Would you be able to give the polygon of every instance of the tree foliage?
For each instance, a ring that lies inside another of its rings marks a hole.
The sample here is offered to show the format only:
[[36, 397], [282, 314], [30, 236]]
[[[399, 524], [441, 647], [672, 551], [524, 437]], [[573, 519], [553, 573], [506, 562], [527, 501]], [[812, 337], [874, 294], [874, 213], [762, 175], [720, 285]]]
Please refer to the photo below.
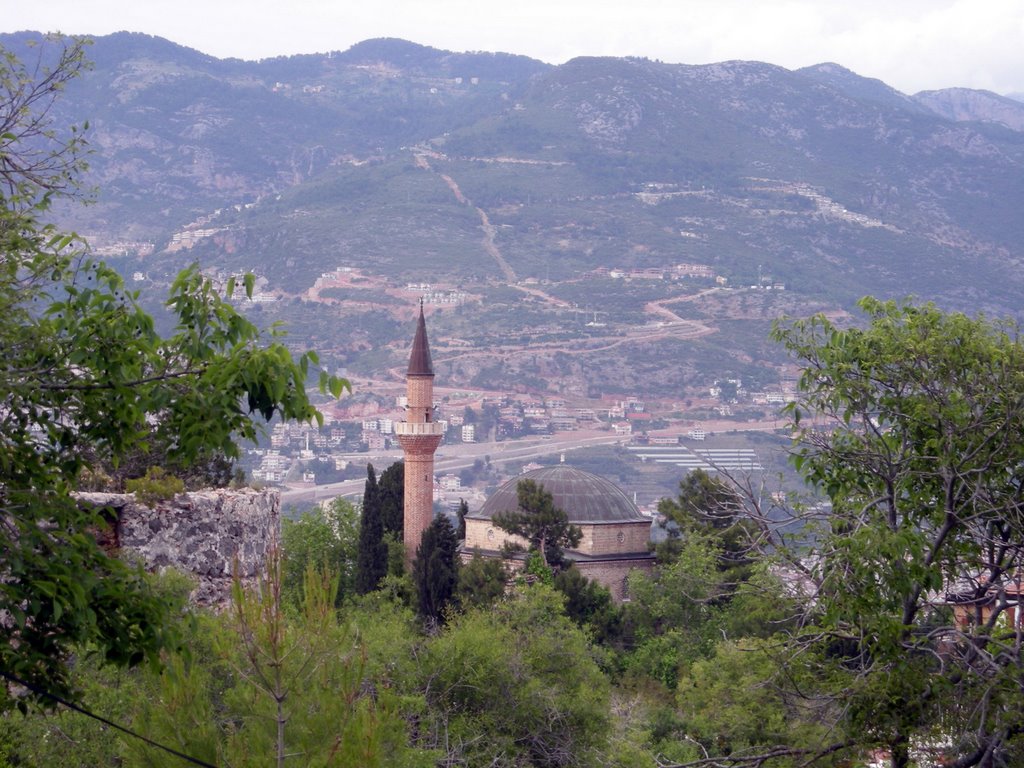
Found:
[[[845, 679], [839, 689], [853, 734], [862, 747], [879, 746], [890, 751], [894, 766], [908, 765], [914, 745], [937, 744], [952, 766], [997, 765], [1020, 761], [1021, 648], [1018, 627], [1009, 622], [1024, 556], [1024, 439], [1024, 349], [1015, 326], [939, 311], [935, 306], [867, 300], [860, 302], [869, 322], [862, 328], [839, 329], [822, 316], [776, 328], [775, 335], [804, 367], [800, 400], [790, 408], [798, 437], [793, 459], [797, 468], [829, 503], [796, 510], [804, 524], [802, 536], [774, 527], [775, 552], [784, 553], [815, 594], [814, 611], [798, 636], [799, 646], [825, 648], [822, 674]], [[771, 515], [763, 516], [767, 532]]]
[[442, 621], [445, 609], [454, 599], [459, 580], [459, 564], [458, 543], [453, 526], [447, 516], [443, 514], [436, 516], [424, 532], [414, 560], [412, 574], [418, 597], [418, 614], [425, 620]]
[[[91, 533], [105, 526], [102, 511], [79, 508], [71, 494], [92, 462], [115, 464], [134, 452], [155, 452], [187, 467], [216, 455], [237, 456], [237, 439], [254, 439], [261, 420], [275, 415], [303, 421], [319, 417], [307, 395], [305, 380], [317, 360], [312, 352], [295, 358], [275, 332], [269, 340], [234, 308], [195, 267], [184, 271], [172, 284], [168, 306], [176, 323], [171, 335], [162, 338], [114, 269], [88, 258], [76, 237], [59, 233], [43, 222], [52, 196], [67, 190], [79, 165], [80, 138], [61, 139], [50, 130], [47, 113], [54, 93], [82, 69], [82, 43], [71, 41], [52, 59], [57, 69], [25, 70], [8, 52], [0, 52], [0, 116], [0, 174], [7, 193], [0, 196], [0, 357], [0, 551], [5, 552], [0, 568], [0, 668], [24, 680], [60, 692], [67, 692], [66, 656], [76, 643], [91, 642], [107, 660], [134, 664], [174, 641], [164, 602], [149, 589], [140, 572], [103, 551]], [[347, 383], [321, 373], [320, 386], [338, 396]], [[12, 701], [0, 692], [0, 710]]]
[[[374, 690], [365, 684], [368, 674], [366, 656], [355, 628], [340, 623], [335, 609], [334, 578], [312, 566], [306, 570], [299, 611], [285, 611], [281, 602], [281, 576], [273, 557], [267, 572], [254, 589], [246, 590], [236, 581], [230, 613], [217, 619], [207, 618], [194, 639], [191, 655], [174, 657], [160, 676], [157, 697], [140, 703], [136, 724], [163, 743], [217, 765], [254, 766], [301, 764], [323, 766], [426, 766], [434, 763], [430, 752], [410, 750], [405, 726], [393, 696], [386, 689]], [[128, 744], [132, 765], [180, 765], [178, 761], [137, 742]]]
[[466, 517], [469, 513], [468, 504], [464, 498], [460, 498], [459, 505], [457, 511], [457, 518], [458, 524], [456, 530], [456, 535], [459, 540], [465, 540], [466, 534]]
[[669, 539], [658, 549], [661, 559], [670, 559], [679, 554], [681, 537], [696, 536], [712, 541], [718, 556], [718, 568], [722, 575], [719, 592], [721, 600], [727, 600], [738, 585], [749, 576], [753, 560], [752, 552], [758, 540], [756, 523], [747, 517], [742, 494], [727, 480], [712, 475], [700, 468], [690, 472], [680, 481], [678, 496], [674, 499], [663, 498], [658, 505], [659, 512], [675, 526], [669, 527]]
[[600, 643], [610, 643], [616, 640], [621, 629], [622, 618], [621, 612], [613, 602], [610, 591], [596, 581], [586, 578], [575, 566], [564, 569], [554, 576], [553, 586], [565, 596], [565, 614], [580, 626], [589, 629], [594, 640]]
[[485, 558], [475, 553], [472, 559], [460, 567], [457, 595], [460, 606], [467, 608], [476, 607], [481, 608], [493, 604], [504, 596], [508, 580], [508, 575], [503, 562], [496, 558]]
[[20, 210], [36, 205], [49, 196], [71, 192], [77, 188], [80, 172], [85, 169], [86, 125], [55, 126], [52, 114], [54, 104], [68, 84], [90, 67], [85, 54], [87, 41], [51, 35], [34, 48], [34, 61], [24, 62], [13, 52], [0, 47], [0, 186], [6, 207]]
[[[24, 714], [11, 711], [0, 713], [0, 766], [44, 766], [59, 765], [63, 768], [91, 768], [125, 765], [127, 748], [120, 732], [99, 721], [62, 707], [51, 709], [33, 709]], [[77, 704], [118, 724], [130, 724], [143, 702], [156, 696], [153, 675], [146, 666], [127, 669], [107, 664], [83, 647], [69, 662], [69, 673], [78, 694]], [[195, 585], [188, 577], [173, 571], [167, 571], [157, 576], [151, 574], [154, 589], [172, 600], [179, 611], [185, 610], [188, 595]]]
[[629, 577], [630, 602], [626, 608], [625, 619], [635, 647], [626, 660], [626, 666], [634, 672], [658, 681], [670, 689], [675, 688], [682, 663], [706, 656], [720, 636], [715, 620], [718, 614], [716, 604], [721, 591], [720, 574], [716, 567], [717, 549], [708, 537], [692, 535], [684, 540], [678, 556], [671, 562], [662, 564], [649, 574], [635, 570]]
[[367, 478], [364, 488], [361, 511], [355, 585], [357, 593], [364, 594], [373, 591], [388, 572], [388, 548], [384, 538], [383, 520], [381, 514], [378, 483], [373, 464], [367, 466]]
[[608, 737], [608, 684], [592, 657], [585, 634], [562, 614], [561, 596], [546, 586], [535, 585], [485, 611], [475, 610], [457, 617], [429, 647], [427, 663], [432, 672], [428, 695], [440, 743], [447, 746], [446, 765], [536, 766], [540, 768], [594, 765]]
[[540, 553], [544, 567], [559, 567], [562, 563], [562, 549], [578, 546], [582, 533], [578, 527], [570, 524], [566, 512], [554, 506], [553, 496], [533, 480], [521, 480], [517, 487], [517, 510], [500, 512], [494, 515], [494, 524], [511, 534], [523, 537], [529, 544], [531, 550]]
[[383, 527], [385, 534], [393, 534], [396, 540], [403, 540], [404, 520], [404, 462], [399, 461], [392, 464], [381, 473], [378, 482], [378, 500]]
[[[791, 754], [778, 758], [785, 763], [803, 754], [814, 755], [816, 745], [840, 738], [842, 734], [833, 727], [839, 713], [834, 701], [813, 695], [821, 689], [817, 682], [806, 677], [806, 668], [788, 666], [779, 662], [777, 646], [761, 641], [726, 641], [716, 645], [713, 655], [687, 665], [678, 685], [676, 696], [681, 728], [687, 736], [699, 745], [701, 754], [724, 754], [734, 758], [762, 755], [781, 748]], [[849, 757], [846, 753], [831, 758], [830, 762], [840, 758], [845, 764]]]
[[296, 519], [284, 517], [281, 528], [282, 562], [282, 595], [286, 605], [296, 607], [300, 606], [305, 575], [309, 566], [335, 574], [338, 580], [337, 605], [354, 593], [359, 530], [359, 515], [354, 506], [344, 498], [338, 497]]
[[735, 521], [742, 508], [742, 498], [728, 483], [711, 475], [702, 469], [696, 469], [689, 472], [679, 483], [679, 491], [676, 499], [662, 499], [658, 505], [658, 511], [677, 525], [680, 530], [684, 531], [695, 528], [705, 533], [709, 529], [719, 530], [729, 528]]

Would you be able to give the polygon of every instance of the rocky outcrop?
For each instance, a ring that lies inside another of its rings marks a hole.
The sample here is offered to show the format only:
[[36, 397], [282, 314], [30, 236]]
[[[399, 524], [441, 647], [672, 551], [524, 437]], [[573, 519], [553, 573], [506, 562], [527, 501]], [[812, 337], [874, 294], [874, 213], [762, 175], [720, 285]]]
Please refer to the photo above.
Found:
[[1024, 131], [1024, 105], [1017, 101], [988, 91], [963, 88], [949, 88], [940, 90], [926, 91], [915, 94], [913, 98], [939, 115], [958, 122], [975, 121], [999, 123], [1015, 131]]
[[158, 571], [172, 567], [196, 578], [198, 583], [192, 594], [193, 603], [218, 606], [228, 600], [234, 571], [245, 581], [252, 581], [264, 570], [269, 546], [278, 540], [280, 520], [280, 497], [276, 492], [268, 491], [218, 489], [180, 494], [151, 508], [140, 503], [131, 495], [100, 493], [86, 493], [79, 496], [80, 502], [109, 510], [114, 529], [109, 539], [110, 545], [140, 558], [148, 570]]

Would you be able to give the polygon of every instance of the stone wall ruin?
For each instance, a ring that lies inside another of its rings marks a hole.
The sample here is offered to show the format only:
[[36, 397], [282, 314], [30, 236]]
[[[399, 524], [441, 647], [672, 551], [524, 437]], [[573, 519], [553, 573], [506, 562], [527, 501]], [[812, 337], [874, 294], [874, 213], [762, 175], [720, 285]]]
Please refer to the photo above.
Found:
[[112, 548], [140, 557], [146, 570], [155, 571], [172, 568], [196, 578], [198, 583], [190, 598], [198, 605], [221, 606], [229, 600], [235, 562], [242, 581], [251, 584], [265, 570], [268, 551], [272, 543], [279, 541], [280, 519], [280, 496], [276, 491], [245, 489], [216, 489], [179, 494], [152, 507], [139, 503], [132, 494], [83, 493], [78, 496], [80, 502], [110, 510], [112, 528], [103, 542]]

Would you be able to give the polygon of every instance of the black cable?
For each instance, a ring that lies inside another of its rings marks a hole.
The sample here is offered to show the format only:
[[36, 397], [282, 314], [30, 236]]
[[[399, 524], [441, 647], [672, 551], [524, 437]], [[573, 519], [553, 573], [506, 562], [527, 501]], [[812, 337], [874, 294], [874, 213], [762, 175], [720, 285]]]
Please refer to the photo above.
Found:
[[195, 765], [205, 768], [217, 768], [217, 766], [177, 751], [171, 748], [154, 741], [112, 721], [89, 711], [59, 696], [21, 679], [0, 669], [0, 676], [17, 685], [24, 687], [41, 696], [51, 699], [64, 706], [101, 722], [115, 729]]

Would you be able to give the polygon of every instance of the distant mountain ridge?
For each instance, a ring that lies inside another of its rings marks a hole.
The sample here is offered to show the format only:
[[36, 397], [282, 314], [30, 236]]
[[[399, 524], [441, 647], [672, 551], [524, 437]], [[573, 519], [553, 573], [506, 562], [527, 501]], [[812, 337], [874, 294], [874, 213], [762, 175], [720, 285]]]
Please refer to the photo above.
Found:
[[921, 112], [932, 111], [925, 105], [917, 103], [914, 97], [907, 96], [877, 79], [863, 77], [835, 63], [824, 63], [797, 70], [798, 73], [806, 76], [859, 100], [896, 109]]
[[935, 113], [955, 121], [981, 121], [999, 123], [1015, 131], [1024, 131], [1024, 102], [993, 93], [989, 91], [960, 88], [949, 88], [936, 91], [926, 91], [915, 94], [914, 99]]
[[[1016, 312], [1020, 306], [1024, 192], [1024, 104], [986, 92], [949, 89], [910, 96], [830, 62], [794, 71], [763, 63], [738, 61], [699, 66], [666, 64], [641, 58], [579, 58], [557, 66], [510, 54], [448, 52], [396, 39], [367, 40], [345, 51], [248, 61], [218, 59], [145, 34], [120, 33], [96, 39], [89, 52], [96, 65], [61, 101], [62, 118], [90, 121], [97, 204], [83, 211], [62, 207], [59, 214], [99, 245], [150, 240], [156, 249], [149, 261], [171, 265], [190, 258], [259, 270], [287, 291], [310, 285], [321, 272], [343, 264], [397, 273], [479, 279], [494, 275], [489, 241], [516, 278], [577, 275], [602, 266], [650, 267], [688, 261], [706, 263], [735, 282], [770, 274], [793, 289], [845, 302], [865, 292], [898, 295], [913, 292], [957, 306]], [[217, 235], [184, 250], [169, 247], [172, 236], [217, 213]], [[0, 43], [18, 52], [25, 35], [0, 35]]]

